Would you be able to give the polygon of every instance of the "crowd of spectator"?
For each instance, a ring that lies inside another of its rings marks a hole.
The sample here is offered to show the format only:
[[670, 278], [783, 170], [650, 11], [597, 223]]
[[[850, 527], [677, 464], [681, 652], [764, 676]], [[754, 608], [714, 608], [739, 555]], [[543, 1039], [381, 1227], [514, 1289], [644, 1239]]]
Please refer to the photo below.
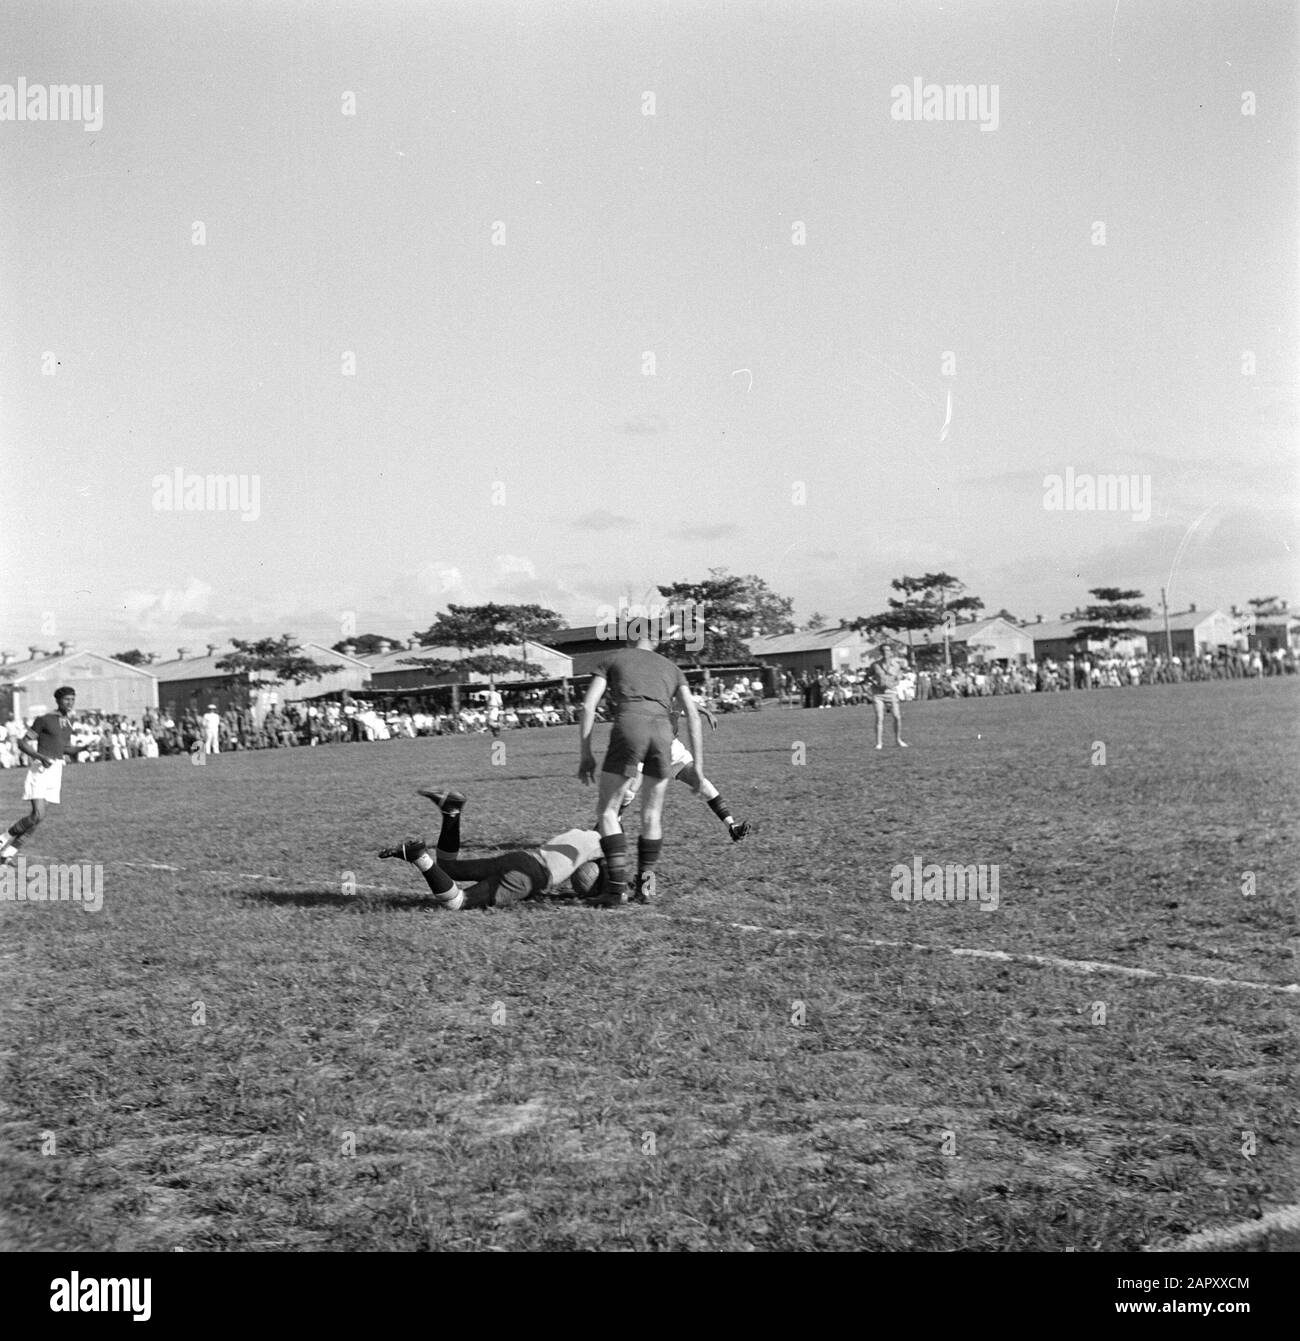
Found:
[[[145, 712], [139, 720], [90, 710], [77, 712], [73, 730], [74, 760], [84, 763], [185, 754], [293, 747], [457, 734], [489, 730], [485, 709], [467, 705], [454, 712], [404, 701], [389, 707], [350, 697], [347, 701], [293, 704], [271, 708], [259, 723], [248, 709], [230, 708], [220, 714], [212, 704], [204, 711], [192, 706], [177, 714], [166, 710]], [[549, 695], [524, 694], [503, 713], [502, 725], [512, 728], [534, 728], [576, 721], [576, 709], [556, 703]], [[16, 746], [25, 726], [16, 719], [0, 730], [0, 768], [16, 767], [25, 763]]]
[[[199, 753], [214, 742], [220, 752], [438, 736], [489, 731], [487, 710], [470, 704], [453, 711], [403, 699], [387, 706], [346, 696], [342, 699], [273, 707], [259, 723], [248, 709], [164, 711], [146, 711], [139, 721], [91, 710], [77, 712], [74, 727], [75, 759], [81, 763]], [[1190, 657], [1154, 655], [1134, 658], [1084, 656], [1003, 666], [997, 663], [908, 671], [897, 689], [903, 701], [1026, 693], [1090, 690], [1225, 679], [1262, 678], [1297, 674], [1300, 658], [1295, 651], [1251, 652], [1223, 649]], [[776, 680], [783, 704], [822, 709], [868, 703], [872, 695], [865, 668], [859, 671], [781, 673]], [[500, 725], [511, 730], [575, 723], [579, 708], [549, 694], [537, 691], [514, 695], [503, 711]], [[762, 708], [764, 687], [759, 675], [715, 676], [705, 690], [697, 686], [696, 696], [716, 714]], [[25, 762], [16, 745], [25, 727], [16, 719], [0, 730], [0, 768], [19, 767]]]
[[[948, 669], [942, 667], [908, 671], [899, 687], [899, 698], [909, 700], [1100, 689], [1227, 679], [1260, 678], [1296, 674], [1300, 659], [1295, 651], [1279, 650], [1267, 653], [1221, 649], [1217, 654], [1205, 653], [1189, 657], [1156, 655], [1128, 658], [1093, 656], [1070, 656], [1059, 662], [1051, 658], [1011, 665], [973, 663]], [[829, 708], [866, 702], [872, 697], [866, 670], [783, 675], [781, 685], [784, 701], [808, 708]]]

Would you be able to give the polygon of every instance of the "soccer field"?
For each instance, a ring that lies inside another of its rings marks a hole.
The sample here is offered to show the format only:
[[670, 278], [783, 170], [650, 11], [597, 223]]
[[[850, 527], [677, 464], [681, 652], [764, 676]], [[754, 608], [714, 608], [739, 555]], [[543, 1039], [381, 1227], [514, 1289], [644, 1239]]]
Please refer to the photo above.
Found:
[[[1295, 1202], [1293, 915], [1297, 885], [1297, 683], [1288, 679], [904, 705], [907, 750], [872, 748], [869, 709], [777, 710], [724, 718], [705, 742], [707, 771], [735, 812], [763, 826], [740, 845], [684, 786], [670, 788], [657, 903], [604, 912], [553, 900], [483, 914], [434, 912], [413, 869], [373, 854], [406, 835], [436, 836], [436, 813], [413, 789], [448, 782], [466, 790], [465, 851], [529, 844], [592, 818], [595, 793], [577, 782], [577, 728], [512, 732], [495, 764], [489, 735], [394, 742], [70, 768], [62, 806], [23, 853], [28, 861], [102, 863], [103, 905], [0, 903], [3, 960], [5, 1249], [997, 1249], [1134, 1249], [1253, 1219]], [[894, 899], [896, 869], [918, 863], [997, 867], [998, 904]], [[0, 775], [4, 809], [18, 815], [21, 773]], [[1250, 1247], [1283, 1247], [1284, 1236], [1258, 1235]]]

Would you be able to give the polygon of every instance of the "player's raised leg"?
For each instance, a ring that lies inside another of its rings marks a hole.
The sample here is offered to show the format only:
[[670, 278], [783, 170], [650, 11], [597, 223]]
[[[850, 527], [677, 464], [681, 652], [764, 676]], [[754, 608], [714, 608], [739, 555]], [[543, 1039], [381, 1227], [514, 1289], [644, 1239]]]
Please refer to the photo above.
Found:
[[677, 778], [705, 800], [710, 809], [726, 828], [733, 842], [741, 841], [758, 827], [748, 820], [736, 821], [729, 807], [711, 781], [699, 774], [693, 762], [681, 768], [676, 774]]
[[394, 847], [381, 850], [377, 855], [382, 859], [399, 858], [410, 863], [420, 871], [435, 899], [441, 906], [449, 910], [456, 910], [464, 906], [465, 896], [445, 870], [439, 866], [422, 839], [408, 839]]

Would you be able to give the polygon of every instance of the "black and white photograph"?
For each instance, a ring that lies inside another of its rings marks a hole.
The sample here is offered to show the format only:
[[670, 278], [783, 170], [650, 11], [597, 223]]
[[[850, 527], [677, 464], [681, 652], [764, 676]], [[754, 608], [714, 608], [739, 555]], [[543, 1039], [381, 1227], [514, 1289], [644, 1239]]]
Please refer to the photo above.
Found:
[[201, 1255], [640, 1253], [880, 1255], [991, 1254], [1112, 1255], [1089, 1315], [1252, 1313], [1251, 1266], [1299, 1247], [1296, 912], [1300, 883], [1300, 336], [1300, 9], [1273, 0], [9, 0], [0, 21], [0, 1251], [27, 1255], [39, 1312], [112, 1314], [171, 1327], [185, 1315], [158, 1282]]

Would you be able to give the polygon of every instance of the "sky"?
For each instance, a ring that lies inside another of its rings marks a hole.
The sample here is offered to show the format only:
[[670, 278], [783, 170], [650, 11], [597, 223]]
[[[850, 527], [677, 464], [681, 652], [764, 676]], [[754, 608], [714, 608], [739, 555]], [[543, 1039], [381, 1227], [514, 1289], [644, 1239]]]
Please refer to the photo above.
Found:
[[[807, 617], [852, 618], [884, 609], [894, 577], [946, 570], [992, 611], [1056, 619], [1098, 586], [1132, 587], [1176, 610], [1300, 595], [1297, 452], [1297, 11], [1283, 0], [1069, 0], [965, 3], [645, 2], [105, 3], [10, 0], [0, 22], [0, 645], [159, 651], [285, 633], [330, 644], [354, 632], [410, 637], [450, 603], [540, 602], [576, 625], [718, 567], [759, 576]], [[79, 119], [16, 119], [23, 81], [90, 86]], [[1126, 477], [1103, 510], [1049, 507], [1053, 477], [1075, 503], [1103, 476]], [[911, 107], [914, 84], [973, 88], [971, 104]], [[243, 498], [186, 494], [185, 477], [234, 476]]]

